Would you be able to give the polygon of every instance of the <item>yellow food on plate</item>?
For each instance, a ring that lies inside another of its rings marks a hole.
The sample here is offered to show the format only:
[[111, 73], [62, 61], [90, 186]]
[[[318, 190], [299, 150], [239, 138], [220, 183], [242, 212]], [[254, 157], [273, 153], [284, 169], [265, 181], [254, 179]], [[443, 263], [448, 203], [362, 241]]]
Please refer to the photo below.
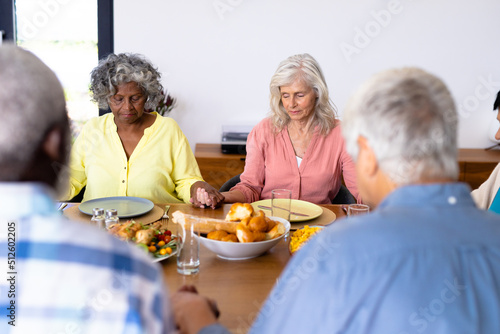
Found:
[[296, 251], [300, 249], [313, 235], [319, 232], [322, 228], [323, 227], [310, 227], [307, 225], [300, 229], [299, 229], [292, 234], [290, 240], [290, 245], [289, 247], [292, 254]]

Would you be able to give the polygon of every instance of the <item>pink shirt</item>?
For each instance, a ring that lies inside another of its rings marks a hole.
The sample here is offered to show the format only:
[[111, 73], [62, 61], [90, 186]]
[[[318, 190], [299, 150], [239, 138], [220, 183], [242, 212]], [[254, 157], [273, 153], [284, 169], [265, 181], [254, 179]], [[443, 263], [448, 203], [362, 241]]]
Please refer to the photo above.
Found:
[[273, 125], [268, 117], [253, 128], [247, 139], [247, 153], [244, 171], [241, 175], [241, 182], [230, 190], [240, 190], [245, 196], [247, 202], [252, 202], [262, 199], [271, 199], [271, 190], [282, 188], [292, 190], [292, 199], [298, 199], [320, 204], [328, 204], [337, 194], [341, 185], [341, 175], [343, 175], [345, 183], [351, 193], [360, 201], [359, 194], [356, 184], [355, 166], [345, 149], [344, 140], [341, 134], [340, 126], [336, 126], [326, 137], [315, 132], [299, 168], [294, 150], [286, 128], [276, 135], [273, 131]]

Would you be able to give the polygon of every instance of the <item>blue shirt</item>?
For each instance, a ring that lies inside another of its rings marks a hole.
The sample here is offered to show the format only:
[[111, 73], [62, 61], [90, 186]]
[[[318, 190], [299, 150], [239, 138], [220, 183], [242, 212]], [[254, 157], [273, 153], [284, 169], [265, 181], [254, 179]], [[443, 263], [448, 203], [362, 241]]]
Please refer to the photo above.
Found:
[[252, 328], [251, 333], [357, 333], [383, 334], [424, 333], [500, 333], [500, 216], [477, 209], [465, 184], [441, 184], [404, 186], [392, 192], [372, 214], [341, 220], [326, 228], [294, 255], [263, 307]]
[[41, 185], [25, 183], [0, 183], [0, 265], [2, 269], [0, 284], [0, 333], [171, 333], [173, 322], [169, 307], [167, 287], [163, 282], [161, 271], [142, 250], [119, 240], [91, 225], [67, 220], [55, 208], [47, 188]]

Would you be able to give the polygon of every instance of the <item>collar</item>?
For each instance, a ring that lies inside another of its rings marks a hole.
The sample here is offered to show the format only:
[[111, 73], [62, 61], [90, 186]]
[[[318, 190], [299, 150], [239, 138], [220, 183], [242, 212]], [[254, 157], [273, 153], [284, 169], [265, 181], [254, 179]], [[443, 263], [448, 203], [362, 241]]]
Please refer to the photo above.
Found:
[[25, 217], [36, 214], [43, 215], [51, 215], [57, 213], [53, 199], [54, 195], [53, 190], [41, 183], [21, 182], [0, 182], [0, 216], [11, 218]]
[[[114, 121], [114, 113], [110, 112], [100, 117], [104, 117], [107, 124], [107, 128], [115, 132], [117, 131], [117, 127]], [[147, 127], [144, 131], [145, 134], [149, 134], [157, 125], [161, 120], [162, 115], [161, 117], [156, 111], [152, 111], [154, 112], [149, 113], [156, 116], [155, 120], [151, 126]]]
[[378, 207], [380, 209], [388, 207], [405, 206], [446, 206], [475, 207], [475, 204], [470, 194], [470, 189], [468, 185], [464, 183], [457, 183], [447, 183], [425, 184], [411, 185], [401, 186], [392, 192], [382, 201]]

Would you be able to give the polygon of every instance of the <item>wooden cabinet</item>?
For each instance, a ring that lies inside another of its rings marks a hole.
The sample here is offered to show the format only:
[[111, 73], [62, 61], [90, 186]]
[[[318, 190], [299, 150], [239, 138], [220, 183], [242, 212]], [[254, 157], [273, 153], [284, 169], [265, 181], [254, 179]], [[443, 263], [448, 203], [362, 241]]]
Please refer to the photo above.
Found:
[[[195, 151], [195, 156], [201, 171], [203, 178], [211, 185], [218, 189], [228, 180], [232, 177], [243, 172], [245, 161], [245, 155], [235, 154], [225, 154], [221, 153], [220, 144], [196, 144]], [[460, 171], [459, 180], [468, 183], [472, 189], [478, 188], [489, 176], [498, 163], [500, 163], [500, 150], [468, 149], [460, 149], [458, 160]]]
[[474, 189], [478, 188], [489, 176], [498, 163], [500, 163], [500, 150], [469, 149], [460, 149], [458, 160], [460, 168], [460, 180], [469, 184], [473, 190]]
[[243, 172], [245, 163], [245, 155], [235, 154], [222, 154], [220, 144], [196, 144], [195, 149], [195, 156], [204, 180], [213, 186], [218, 190], [230, 178]]

